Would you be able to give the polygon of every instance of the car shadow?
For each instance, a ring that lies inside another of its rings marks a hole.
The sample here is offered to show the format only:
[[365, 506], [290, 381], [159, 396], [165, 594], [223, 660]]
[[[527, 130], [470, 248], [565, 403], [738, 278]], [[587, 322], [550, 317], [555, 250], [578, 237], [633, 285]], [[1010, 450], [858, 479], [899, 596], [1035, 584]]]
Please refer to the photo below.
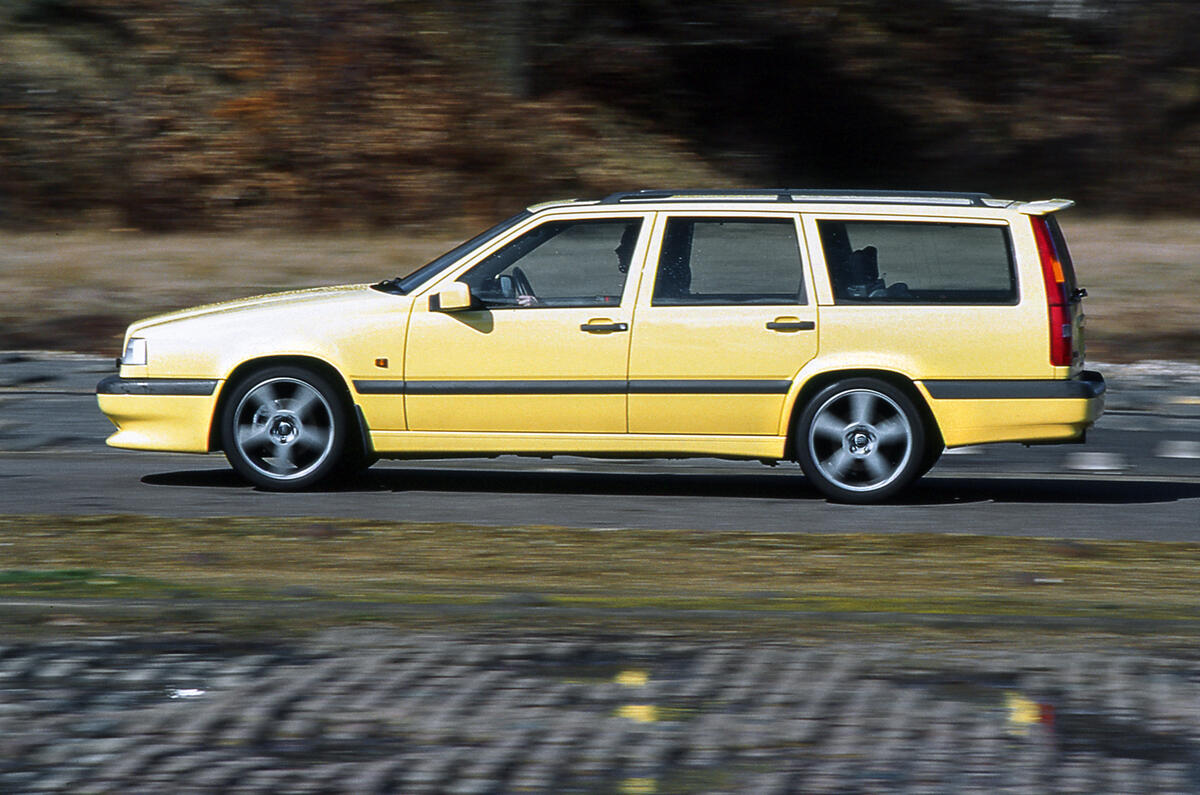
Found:
[[934, 475], [921, 479], [909, 492], [895, 503], [903, 505], [934, 505], [986, 501], [1009, 504], [1089, 504], [1112, 505], [1161, 503], [1200, 498], [1200, 482], [1090, 478], [1052, 478], [1021, 476], [1003, 478], [941, 477]]
[[[375, 468], [351, 481], [315, 490], [319, 493], [415, 492], [480, 493], [549, 495], [566, 494], [647, 496], [819, 500], [821, 496], [800, 473], [689, 473], [517, 470], [405, 466]], [[889, 506], [922, 506], [978, 503], [1113, 504], [1148, 504], [1200, 498], [1200, 483], [1169, 481], [1079, 478], [1043, 478], [1024, 476], [1005, 478], [939, 477], [935, 475], [924, 478]], [[156, 473], [142, 477], [141, 482], [147, 485], [257, 491], [227, 468]]]

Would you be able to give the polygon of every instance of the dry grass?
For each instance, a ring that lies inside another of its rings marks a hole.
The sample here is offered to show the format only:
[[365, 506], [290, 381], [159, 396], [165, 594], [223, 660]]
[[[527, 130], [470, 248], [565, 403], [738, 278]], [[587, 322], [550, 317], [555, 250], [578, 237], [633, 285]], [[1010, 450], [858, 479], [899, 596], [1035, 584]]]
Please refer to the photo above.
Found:
[[[125, 325], [139, 317], [195, 304], [302, 286], [371, 281], [409, 271], [477, 230], [466, 227], [453, 233], [337, 234], [302, 236], [285, 234], [169, 235], [91, 231], [0, 236], [0, 348], [54, 349], [114, 353]], [[1133, 220], [1088, 218], [1067, 213], [1062, 218], [1082, 283], [1088, 288], [1089, 357], [1094, 360], [1127, 361], [1144, 358], [1172, 358], [1200, 361], [1200, 333], [1196, 322], [1200, 291], [1200, 220]]]
[[1200, 233], [1200, 221], [1193, 219], [1094, 219], [1066, 213], [1059, 217], [1070, 246], [1081, 284], [1090, 291], [1086, 304], [1088, 319], [1089, 358], [1106, 361], [1129, 361], [1146, 358], [1169, 358], [1200, 361]]
[[0, 597], [188, 597], [240, 602], [308, 596], [317, 600], [454, 606], [508, 603], [521, 595], [545, 606], [611, 608], [643, 607], [687, 611], [718, 609], [744, 611], [748, 618], [786, 611], [923, 614], [1103, 617], [1129, 620], [1197, 618], [1194, 596], [1200, 586], [1200, 543], [1074, 542], [960, 535], [824, 535], [678, 531], [603, 531], [537, 527], [495, 528], [347, 520], [163, 519], [148, 517], [0, 517], [0, 533], [5, 541]]
[[343, 234], [305, 237], [292, 234], [154, 235], [116, 231], [73, 232], [0, 236], [0, 315], [6, 319], [0, 327], [0, 347], [112, 353], [119, 347], [124, 327], [137, 318], [182, 307], [297, 287], [376, 281], [413, 270], [459, 241], [448, 236]]

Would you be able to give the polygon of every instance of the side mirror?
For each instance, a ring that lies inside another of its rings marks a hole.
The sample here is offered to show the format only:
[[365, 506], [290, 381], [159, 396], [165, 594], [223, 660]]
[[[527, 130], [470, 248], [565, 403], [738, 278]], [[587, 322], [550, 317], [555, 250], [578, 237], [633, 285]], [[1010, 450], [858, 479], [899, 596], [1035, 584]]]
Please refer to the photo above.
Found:
[[467, 284], [460, 282], [453, 282], [444, 289], [430, 296], [429, 303], [429, 312], [451, 312], [467, 310], [473, 307], [474, 299]]

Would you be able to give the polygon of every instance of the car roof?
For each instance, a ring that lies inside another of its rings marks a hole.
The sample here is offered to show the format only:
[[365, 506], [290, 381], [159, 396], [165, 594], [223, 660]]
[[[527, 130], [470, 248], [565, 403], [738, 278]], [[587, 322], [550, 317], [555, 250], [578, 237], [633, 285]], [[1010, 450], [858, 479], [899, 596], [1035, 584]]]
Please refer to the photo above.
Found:
[[528, 208], [531, 213], [556, 207], [599, 206], [682, 203], [736, 203], [741, 202], [787, 204], [862, 204], [943, 207], [966, 207], [1015, 210], [1027, 214], [1039, 215], [1068, 208], [1075, 203], [1065, 199], [1052, 199], [1033, 202], [1022, 202], [993, 198], [990, 194], [973, 192], [865, 190], [843, 190], [785, 189], [737, 189], [681, 190], [646, 189], [613, 193], [598, 200], [566, 200], [541, 203]]

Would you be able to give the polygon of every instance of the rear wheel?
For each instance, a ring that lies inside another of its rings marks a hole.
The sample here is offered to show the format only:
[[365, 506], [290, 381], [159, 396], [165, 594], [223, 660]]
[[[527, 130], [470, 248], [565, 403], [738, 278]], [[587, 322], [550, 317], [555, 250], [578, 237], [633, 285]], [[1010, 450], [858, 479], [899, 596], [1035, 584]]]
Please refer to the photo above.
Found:
[[339, 470], [346, 448], [348, 425], [344, 403], [338, 391], [323, 377], [302, 367], [278, 366], [257, 371], [239, 382], [225, 403], [220, 420], [221, 438], [226, 456], [234, 470], [253, 484], [267, 489], [292, 491], [306, 488], [326, 479]]
[[853, 378], [835, 383], [821, 390], [804, 408], [797, 423], [796, 454], [805, 475], [816, 488], [833, 500], [854, 503], [870, 503], [885, 500], [901, 492], [923, 473], [922, 468], [927, 461], [926, 432], [919, 412], [909, 397], [901, 390], [884, 381], [870, 378]]

